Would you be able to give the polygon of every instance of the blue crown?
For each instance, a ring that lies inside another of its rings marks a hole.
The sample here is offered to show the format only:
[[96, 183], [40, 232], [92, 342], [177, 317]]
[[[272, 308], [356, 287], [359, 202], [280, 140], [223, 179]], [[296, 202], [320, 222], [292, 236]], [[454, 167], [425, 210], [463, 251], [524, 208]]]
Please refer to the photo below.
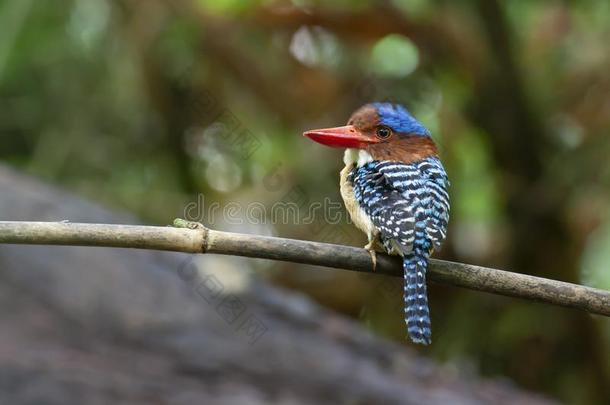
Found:
[[394, 132], [414, 134], [424, 136], [430, 136], [430, 133], [426, 127], [418, 121], [402, 106], [398, 104], [376, 102], [372, 104], [377, 111], [380, 124], [389, 126]]

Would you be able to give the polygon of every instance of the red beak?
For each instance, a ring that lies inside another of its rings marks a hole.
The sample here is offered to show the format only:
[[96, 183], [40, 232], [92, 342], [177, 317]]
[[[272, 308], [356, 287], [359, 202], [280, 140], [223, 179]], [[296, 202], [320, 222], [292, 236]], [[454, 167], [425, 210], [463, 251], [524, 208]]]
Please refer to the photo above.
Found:
[[371, 138], [364, 135], [352, 125], [348, 125], [346, 126], [306, 131], [303, 135], [318, 143], [332, 147], [345, 148], [356, 148], [361, 149], [371, 144], [380, 142], [374, 137]]

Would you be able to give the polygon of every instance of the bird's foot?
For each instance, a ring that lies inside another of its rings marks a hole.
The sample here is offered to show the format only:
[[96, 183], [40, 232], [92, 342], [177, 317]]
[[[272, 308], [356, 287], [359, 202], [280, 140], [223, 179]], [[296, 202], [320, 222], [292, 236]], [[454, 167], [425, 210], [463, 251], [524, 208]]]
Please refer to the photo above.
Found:
[[377, 271], [376, 270], [376, 266], [377, 262], [376, 255], [375, 244], [376, 242], [377, 241], [373, 240], [363, 247], [368, 251], [372, 261], [373, 267], [373, 272]]

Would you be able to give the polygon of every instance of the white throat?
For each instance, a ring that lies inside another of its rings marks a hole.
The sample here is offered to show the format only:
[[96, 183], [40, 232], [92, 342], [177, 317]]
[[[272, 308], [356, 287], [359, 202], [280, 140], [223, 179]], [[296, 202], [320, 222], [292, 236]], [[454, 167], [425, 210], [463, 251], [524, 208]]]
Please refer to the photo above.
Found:
[[344, 157], [344, 162], [346, 166], [350, 166], [354, 164], [358, 167], [360, 167], [369, 162], [374, 160], [372, 156], [366, 151], [362, 149], [357, 149], [349, 148], [345, 150]]

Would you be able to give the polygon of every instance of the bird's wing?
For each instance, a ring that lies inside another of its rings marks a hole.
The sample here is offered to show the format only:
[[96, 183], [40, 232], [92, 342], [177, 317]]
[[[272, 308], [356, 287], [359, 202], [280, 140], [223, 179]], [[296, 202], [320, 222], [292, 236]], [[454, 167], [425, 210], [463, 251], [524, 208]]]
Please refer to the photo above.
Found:
[[418, 233], [422, 234], [435, 248], [439, 248], [446, 235], [446, 231], [449, 214], [448, 180], [441, 162], [436, 158], [429, 158], [410, 164], [388, 161], [372, 162], [358, 169], [354, 176], [354, 190], [360, 189], [359, 202], [370, 216], [373, 222], [379, 229], [383, 237], [394, 240], [409, 251]]
[[414, 241], [415, 215], [408, 201], [400, 191], [394, 188], [378, 167], [380, 162], [372, 162], [354, 170], [352, 180], [354, 195], [359, 204], [379, 231], [383, 240], [394, 240], [403, 252], [411, 250]]
[[449, 196], [447, 190], [449, 183], [446, 173], [442, 164], [438, 158], [434, 157], [430, 157], [421, 161], [414, 163], [421, 174], [423, 190], [421, 193], [421, 204], [424, 208], [427, 220], [426, 227], [426, 235], [435, 248], [439, 248], [445, 238], [449, 216], [450, 205]]

